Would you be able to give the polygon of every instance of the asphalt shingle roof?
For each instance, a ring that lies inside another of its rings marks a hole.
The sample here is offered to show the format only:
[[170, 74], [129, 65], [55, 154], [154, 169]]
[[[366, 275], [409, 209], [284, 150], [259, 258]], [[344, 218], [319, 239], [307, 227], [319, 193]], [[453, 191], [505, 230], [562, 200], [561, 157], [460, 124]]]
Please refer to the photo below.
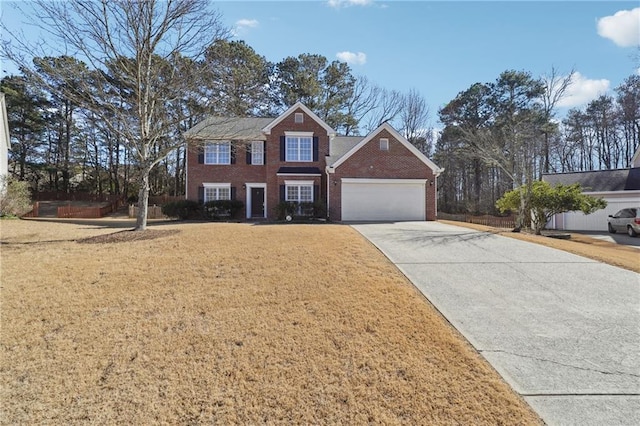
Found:
[[553, 174], [543, 174], [542, 180], [548, 182], [552, 185], [559, 185], [557, 184], [567, 185], [579, 183], [585, 192], [606, 192], [632, 190], [640, 190], [640, 168], [633, 168], [629, 169], [604, 170], [596, 171], [577, 172]]
[[246, 118], [241, 118], [219, 117], [209, 117], [184, 133], [185, 138], [191, 139], [214, 140], [267, 140], [262, 131], [262, 129], [272, 122], [275, 118], [256, 118], [252, 117]]

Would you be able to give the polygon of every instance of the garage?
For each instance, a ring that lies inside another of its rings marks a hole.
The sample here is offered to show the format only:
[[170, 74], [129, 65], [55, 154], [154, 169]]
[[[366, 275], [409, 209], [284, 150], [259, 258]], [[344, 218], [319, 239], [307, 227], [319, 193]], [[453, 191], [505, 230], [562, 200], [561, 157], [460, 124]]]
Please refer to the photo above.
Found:
[[607, 231], [608, 216], [614, 214], [623, 208], [634, 207], [640, 204], [640, 197], [624, 197], [620, 196], [616, 197], [611, 195], [607, 196], [599, 196], [604, 198], [608, 203], [606, 208], [595, 212], [589, 215], [584, 215], [581, 211], [563, 213], [564, 226], [558, 228], [566, 230], [593, 231]]
[[342, 187], [341, 202], [341, 216], [343, 221], [421, 221], [426, 219], [426, 179], [381, 179], [359, 178], [342, 178], [341, 183]]

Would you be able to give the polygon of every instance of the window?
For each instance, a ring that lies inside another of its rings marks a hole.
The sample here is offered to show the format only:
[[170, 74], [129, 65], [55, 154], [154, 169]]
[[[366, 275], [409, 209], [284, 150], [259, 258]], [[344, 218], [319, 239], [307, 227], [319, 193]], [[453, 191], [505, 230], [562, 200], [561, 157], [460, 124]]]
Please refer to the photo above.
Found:
[[295, 113], [294, 118], [294, 122], [297, 123], [303, 123], [304, 121], [304, 115], [301, 113]]
[[231, 190], [230, 185], [205, 185], [204, 190], [204, 202], [214, 201], [221, 200], [231, 200]]
[[231, 145], [229, 141], [223, 141], [225, 142], [208, 143], [205, 148], [204, 159], [205, 164], [231, 164]]
[[252, 141], [251, 144], [251, 165], [264, 165], [264, 141]]
[[386, 138], [381, 138], [380, 141], [380, 150], [387, 151], [389, 150], [389, 140]]
[[286, 196], [285, 200], [289, 202], [296, 202], [300, 203], [307, 202], [313, 202], [313, 185], [303, 184], [305, 185], [286, 185]]
[[299, 162], [309, 162], [313, 161], [313, 136], [286, 136], [286, 150], [285, 161], [292, 162], [298, 161]]

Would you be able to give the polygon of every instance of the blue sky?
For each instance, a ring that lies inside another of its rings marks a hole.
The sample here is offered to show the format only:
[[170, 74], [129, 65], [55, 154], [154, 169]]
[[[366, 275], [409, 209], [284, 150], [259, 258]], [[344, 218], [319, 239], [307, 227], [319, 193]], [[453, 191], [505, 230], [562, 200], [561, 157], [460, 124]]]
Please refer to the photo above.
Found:
[[[573, 96], [564, 101], [567, 107], [582, 105], [603, 92], [610, 92], [628, 76], [639, 72], [638, 49], [640, 10], [637, 2], [593, 1], [588, 2], [458, 1], [369, 1], [365, 0], [333, 1], [262, 2], [218, 2], [214, 5], [222, 12], [225, 22], [235, 29], [235, 38], [244, 40], [260, 54], [275, 62], [302, 53], [319, 53], [331, 60], [348, 57], [348, 51], [354, 59], [350, 64], [354, 73], [365, 75], [372, 81], [386, 88], [404, 91], [416, 88], [427, 100], [434, 116], [438, 109], [474, 83], [494, 81], [502, 71], [509, 69], [526, 70], [537, 76], [550, 72], [552, 67], [565, 74], [573, 69], [579, 73], [572, 88]], [[598, 33], [598, 20], [625, 10], [629, 12], [614, 19], [604, 20], [600, 32], [610, 35], [608, 39]]]
[[[261, 55], [274, 62], [303, 53], [322, 54], [330, 60], [339, 59], [348, 60], [354, 74], [367, 76], [371, 81], [385, 88], [406, 92], [411, 89], [417, 89], [428, 102], [435, 123], [437, 110], [473, 83], [494, 81], [503, 70], [512, 69], [529, 71], [536, 77], [550, 72], [552, 67], [565, 74], [574, 69], [577, 73], [570, 95], [564, 102], [564, 107], [579, 107], [602, 93], [611, 93], [627, 76], [639, 72], [640, 7], [636, 1], [535, 1], [456, 1], [440, 2], [432, 1], [311, 0], [307, 1], [219, 1], [211, 4], [222, 13], [223, 22], [233, 30], [234, 39], [244, 40]], [[2, 21], [10, 27], [28, 27], [21, 16], [17, 15], [8, 0], [2, 0]], [[10, 64], [2, 64], [2, 70], [12, 71]]]

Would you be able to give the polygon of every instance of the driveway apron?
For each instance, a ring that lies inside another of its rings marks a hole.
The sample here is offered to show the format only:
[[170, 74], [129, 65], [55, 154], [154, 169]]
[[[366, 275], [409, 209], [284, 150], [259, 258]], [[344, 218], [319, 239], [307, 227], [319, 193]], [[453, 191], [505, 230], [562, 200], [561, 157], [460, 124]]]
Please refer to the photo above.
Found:
[[434, 222], [403, 222], [396, 223], [357, 224], [351, 225], [382, 251], [469, 341], [549, 425], [640, 425], [640, 275], [635, 273], [551, 248], [492, 234]]

